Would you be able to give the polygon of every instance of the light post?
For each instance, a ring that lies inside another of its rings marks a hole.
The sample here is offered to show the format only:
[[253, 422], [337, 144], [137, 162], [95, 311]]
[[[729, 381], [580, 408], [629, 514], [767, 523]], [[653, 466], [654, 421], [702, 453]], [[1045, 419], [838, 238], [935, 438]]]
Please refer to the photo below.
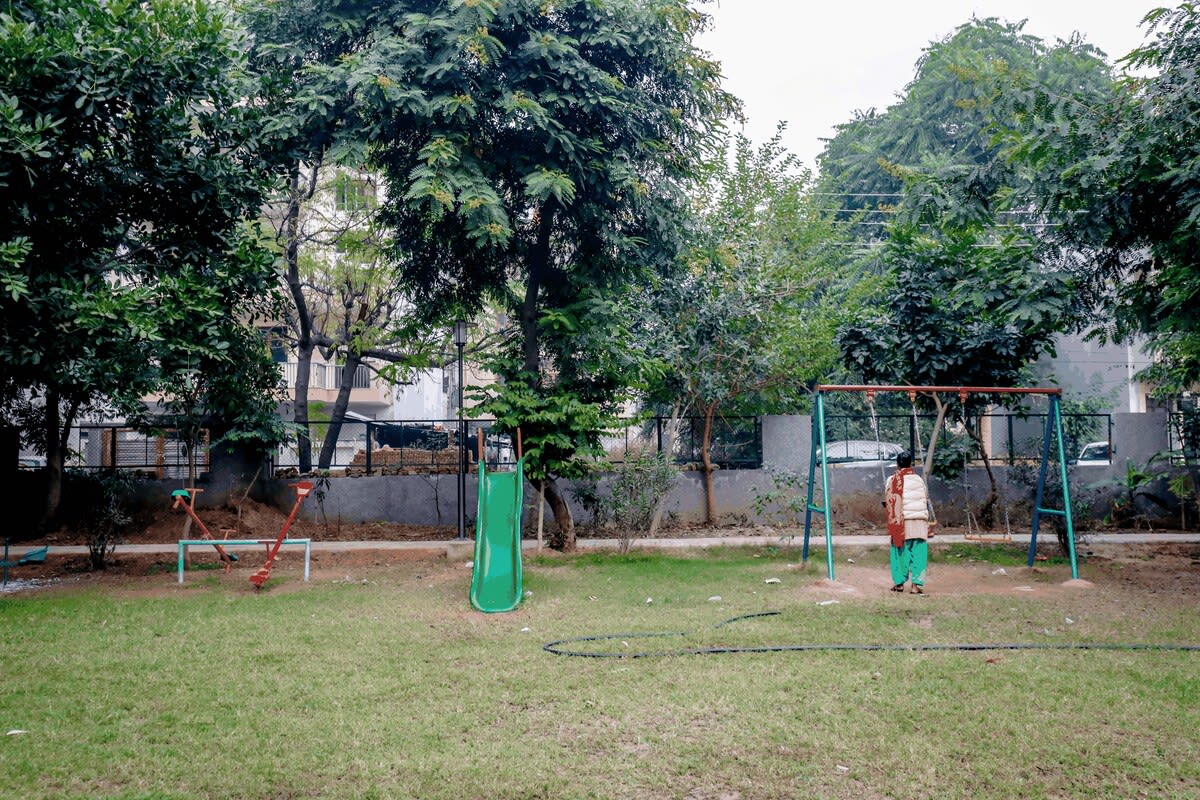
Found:
[[467, 322], [460, 320], [455, 323], [453, 329], [453, 341], [457, 349], [457, 407], [458, 429], [458, 538], [465, 539], [466, 467], [465, 432], [463, 410], [463, 390], [464, 372], [463, 361], [464, 349], [467, 339]]

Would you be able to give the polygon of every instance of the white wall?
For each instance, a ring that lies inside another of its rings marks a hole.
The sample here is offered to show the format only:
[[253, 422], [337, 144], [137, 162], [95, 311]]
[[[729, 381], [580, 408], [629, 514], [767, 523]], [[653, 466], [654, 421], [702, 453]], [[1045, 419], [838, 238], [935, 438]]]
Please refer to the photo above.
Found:
[[1142, 350], [1140, 344], [1128, 345], [1101, 345], [1077, 335], [1059, 335], [1056, 343], [1057, 355], [1054, 359], [1042, 358], [1033, 367], [1038, 385], [1059, 385], [1066, 391], [1068, 399], [1098, 396], [1106, 400], [1105, 413], [1141, 413], [1147, 411], [1146, 400], [1147, 387], [1133, 378], [1137, 373], [1151, 364], [1151, 359]]
[[455, 389], [455, 378], [450, 369], [435, 368], [412, 376], [412, 383], [394, 387], [393, 402], [389, 418], [396, 420], [434, 420], [449, 419], [455, 417], [452, 400]]

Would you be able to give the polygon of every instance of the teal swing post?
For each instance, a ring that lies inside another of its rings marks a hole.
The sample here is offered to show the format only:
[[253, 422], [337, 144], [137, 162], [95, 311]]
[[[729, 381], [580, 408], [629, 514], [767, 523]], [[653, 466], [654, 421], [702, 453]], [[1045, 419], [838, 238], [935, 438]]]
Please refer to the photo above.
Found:
[[[1075, 536], [1069, 486], [1061, 407], [1061, 392], [1050, 395], [1050, 404], [1046, 419], [1037, 487], [1032, 518], [1030, 543], [1027, 558], [1027, 565], [1032, 567], [1035, 561], [1038, 535], [1042, 514], [1064, 518], [1069, 559], [1072, 578], [1077, 580], [1079, 576], [1075, 544]], [[1044, 504], [1045, 487], [1049, 464], [1050, 447], [1052, 436], [1056, 442], [1059, 476], [1061, 482], [1063, 509], [1046, 508]]]
[[822, 507], [814, 504], [815, 476], [818, 452], [825, 453], [826, 441], [824, 415], [823, 391], [818, 387], [815, 404], [815, 412], [812, 419], [809, 475], [808, 473], [804, 537], [802, 551], [802, 562], [807, 563], [809, 555], [809, 547], [812, 513], [820, 513], [824, 521], [826, 548], [827, 576], [830, 581], [835, 580], [835, 572], [832, 550], [832, 523], [829, 508], [829, 479], [827, 459], [822, 456], [821, 463]]
[[[832, 526], [830, 498], [828, 460], [822, 457], [820, 466], [822, 495], [820, 507], [814, 503], [814, 495], [818, 452], [824, 454], [826, 445], [824, 396], [829, 392], [865, 392], [869, 397], [876, 392], [905, 392], [911, 395], [918, 392], [954, 392], [964, 399], [969, 394], [1010, 394], [1047, 395], [1049, 400], [1032, 521], [1030, 542], [1027, 560], [1030, 567], [1034, 563], [1040, 522], [1043, 514], [1064, 518], [1072, 579], [1079, 579], [1072, 509], [1066, 463], [1066, 451], [1061, 412], [1061, 388], [1005, 387], [818, 385], [816, 389], [815, 405], [813, 417], [802, 559], [807, 564], [813, 513], [823, 515], [826, 538], [827, 575], [830, 581], [836, 580], [832, 550]], [[1059, 474], [1062, 488], [1062, 510], [1045, 507], [1045, 487], [1050, 459], [1050, 448], [1052, 439], [1056, 442]]]

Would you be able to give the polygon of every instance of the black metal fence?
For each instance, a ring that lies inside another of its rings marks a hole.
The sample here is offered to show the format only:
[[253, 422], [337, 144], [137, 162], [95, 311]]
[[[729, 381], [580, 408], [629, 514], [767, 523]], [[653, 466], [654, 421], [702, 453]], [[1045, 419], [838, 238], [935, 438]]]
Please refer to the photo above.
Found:
[[1195, 464], [1200, 462], [1200, 410], [1191, 408], [1183, 411], [1172, 412], [1169, 417], [1168, 436], [1168, 448], [1171, 454], [1172, 461], [1177, 464]]
[[[378, 472], [457, 472], [459, 455], [458, 420], [349, 420], [341, 425], [327, 469], [366, 474]], [[648, 452], [662, 452], [673, 438], [672, 461], [679, 464], [701, 463], [704, 421], [700, 416], [677, 419], [674, 437], [670, 435], [671, 418], [625, 419], [625, 426], [602, 437], [602, 446], [608, 463], [622, 463]], [[749, 469], [762, 467], [762, 421], [755, 417], [726, 417], [714, 419], [710, 451], [711, 462], [724, 469]], [[477, 462], [478, 432], [484, 431], [484, 460], [492, 467], [511, 465], [516, 461], [516, 446], [510, 434], [495, 432], [493, 420], [468, 420], [465, 444], [466, 464]], [[271, 459], [272, 471], [298, 469], [300, 465], [298, 444], [294, 439], [277, 448]], [[332, 428], [328, 422], [310, 422], [311, 464], [317, 465], [320, 452]]]
[[[936, 419], [934, 415], [888, 414], [825, 415], [826, 442], [851, 441], [879, 442], [900, 445], [913, 452], [926, 450]], [[1009, 464], [1040, 458], [1047, 413], [991, 414], [973, 417], [967, 422], [988, 445], [991, 458]], [[1112, 414], [1062, 414], [1068, 460], [1077, 458], [1086, 444], [1099, 441], [1112, 442]], [[939, 444], [965, 433], [961, 426], [948, 420], [940, 435]]]
[[[605, 438], [606, 459], [611, 463], [622, 463], [646, 452], [662, 452], [673, 438], [672, 459], [675, 464], [702, 464], [705, 418], [697, 416], [688, 416], [675, 421], [674, 437], [671, 436], [672, 418], [654, 417], [639, 421], [629, 419], [623, 431]], [[763, 436], [760, 416], [714, 417], [712, 424], [709, 456], [712, 463], [723, 469], [759, 469], [763, 463]]]
[[[469, 465], [476, 462], [478, 431], [484, 432], [485, 459], [492, 467], [515, 463], [515, 445], [510, 436], [495, 432], [491, 421], [469, 420], [465, 424], [467, 434], [460, 452], [459, 420], [454, 419], [435, 420], [346, 420], [341, 425], [326, 469], [365, 474], [380, 472], [457, 472], [460, 453]], [[294, 438], [276, 448], [269, 459], [273, 471], [296, 469], [300, 466], [300, 452], [298, 440]], [[327, 422], [309, 422], [310, 463], [316, 468], [323, 448], [334, 428]]]
[[[457, 472], [459, 453], [458, 419], [434, 420], [347, 420], [340, 428], [328, 469], [369, 473], [395, 471], [430, 472]], [[124, 469], [159, 478], [184, 478], [193, 467], [199, 474], [209, 470], [209, 439], [206, 431], [194, 452], [194, 464], [188, 464], [192, 454], [185, 436], [175, 430], [142, 430], [119, 424], [76, 425], [68, 439], [67, 467], [85, 470]], [[606, 435], [601, 441], [608, 463], [622, 463], [648, 452], [662, 452], [673, 439], [672, 461], [685, 465], [702, 463], [703, 417], [685, 417], [677, 420], [673, 438], [669, 417], [624, 420], [625, 426]], [[895, 443], [915, 451], [927, 446], [934, 419], [933, 415], [884, 414], [876, 415], [826, 415], [826, 442], [856, 440]], [[992, 458], [1010, 463], [1039, 458], [1045, 422], [1045, 413], [1023, 415], [989, 414], [971, 421], [990, 444]], [[723, 469], [757, 469], [763, 465], [763, 435], [761, 417], [720, 417], [713, 420], [710, 454], [713, 463]], [[496, 432], [492, 420], [468, 420], [464, 451], [468, 464], [475, 464], [478, 431], [484, 431], [485, 459], [492, 467], [515, 464], [515, 444], [509, 435]], [[1112, 440], [1111, 414], [1063, 414], [1069, 458], [1077, 458], [1085, 443]], [[1172, 415], [1170, 433], [1171, 449], [1194, 460], [1200, 459], [1200, 436], [1191, 436], [1181, 415]], [[268, 460], [274, 471], [299, 467], [297, 443], [293, 440], [278, 447]], [[331, 427], [326, 421], [309, 423], [312, 462], [315, 466]], [[942, 438], [956, 435], [952, 424]]]
[[[175, 429], [141, 429], [119, 424], [86, 424], [73, 427], [68, 437], [65, 464], [66, 468], [87, 471], [98, 471], [116, 469], [135, 472], [148, 477], [163, 479], [188, 477], [194, 469], [197, 477], [210, 469], [209, 452], [210, 439], [208, 431], [201, 431], [194, 447], [187, 441], [190, 437]], [[24, 467], [35, 468], [44, 465], [45, 459], [39, 456], [21, 460]]]

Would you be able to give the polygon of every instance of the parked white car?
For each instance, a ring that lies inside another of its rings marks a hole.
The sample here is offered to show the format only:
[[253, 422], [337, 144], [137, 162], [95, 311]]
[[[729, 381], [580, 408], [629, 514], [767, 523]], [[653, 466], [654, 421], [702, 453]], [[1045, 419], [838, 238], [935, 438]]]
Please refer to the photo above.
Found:
[[1082, 449], [1078, 457], [1073, 463], [1078, 466], [1108, 466], [1111, 462], [1112, 454], [1109, 441], [1100, 441], [1086, 444]]
[[[897, 456], [906, 449], [903, 445], [887, 442], [879, 442], [872, 440], [843, 440], [841, 441], [827, 442], [825, 450], [828, 454], [828, 463], [862, 466], [894, 465]], [[825, 453], [818, 450], [816, 462], [821, 463], [825, 458]]]

